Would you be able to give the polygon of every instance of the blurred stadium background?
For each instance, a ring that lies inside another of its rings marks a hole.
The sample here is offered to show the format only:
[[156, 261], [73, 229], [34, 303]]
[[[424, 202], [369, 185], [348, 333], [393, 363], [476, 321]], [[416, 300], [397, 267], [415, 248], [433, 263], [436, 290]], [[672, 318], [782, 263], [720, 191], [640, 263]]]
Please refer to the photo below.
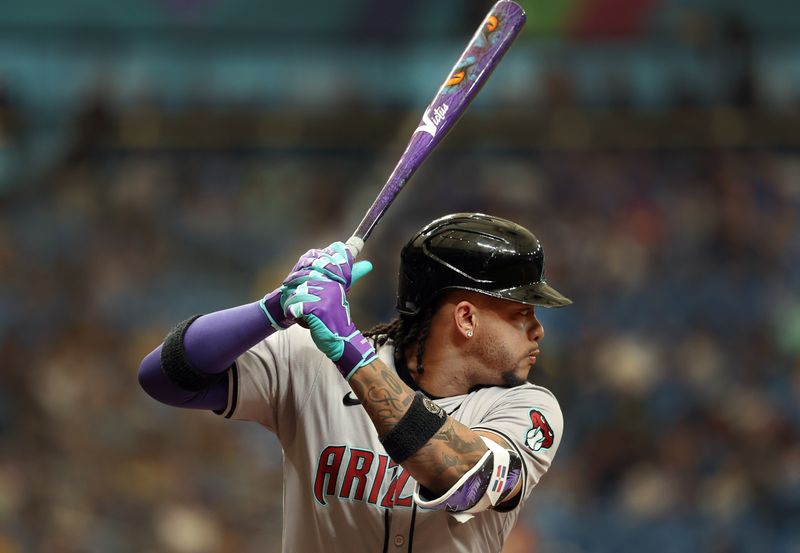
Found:
[[[491, 2], [455, 0], [288, 2], [245, 0], [10, 0], [0, 7], [0, 552], [147, 552], [188, 553], [280, 551], [281, 461], [277, 442], [261, 428], [161, 406], [142, 393], [135, 378], [138, 364], [174, 323], [191, 315], [250, 301], [273, 289], [300, 252], [348, 236], [388, 175], [421, 113]], [[473, 106], [378, 226], [364, 253], [377, 267], [354, 291], [354, 313], [362, 328], [392, 317], [397, 254], [409, 233], [434, 217], [459, 210], [483, 211], [514, 219], [532, 228], [547, 246], [549, 280], [576, 300], [573, 308], [541, 313], [547, 334], [533, 380], [555, 390], [566, 416], [565, 436], [555, 465], [528, 501], [512, 550], [546, 552], [800, 552], [800, 231], [800, 3], [784, 0], [524, 0], [529, 25]]]

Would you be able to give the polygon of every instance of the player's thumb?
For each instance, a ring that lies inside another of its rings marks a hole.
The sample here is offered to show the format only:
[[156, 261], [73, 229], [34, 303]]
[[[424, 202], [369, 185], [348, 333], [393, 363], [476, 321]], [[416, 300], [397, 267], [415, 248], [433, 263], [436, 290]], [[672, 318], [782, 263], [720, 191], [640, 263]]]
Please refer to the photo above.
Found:
[[357, 261], [352, 267], [351, 274], [351, 286], [357, 282], [361, 278], [367, 274], [372, 270], [373, 266], [371, 262], [367, 260]]

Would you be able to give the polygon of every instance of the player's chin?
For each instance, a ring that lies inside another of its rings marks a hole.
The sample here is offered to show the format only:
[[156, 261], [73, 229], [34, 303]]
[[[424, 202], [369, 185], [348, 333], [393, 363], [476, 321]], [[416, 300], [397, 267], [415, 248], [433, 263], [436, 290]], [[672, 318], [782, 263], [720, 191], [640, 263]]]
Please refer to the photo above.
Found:
[[530, 371], [530, 366], [524, 369], [509, 370], [502, 373], [503, 386], [509, 388], [520, 386], [528, 382], [528, 375]]

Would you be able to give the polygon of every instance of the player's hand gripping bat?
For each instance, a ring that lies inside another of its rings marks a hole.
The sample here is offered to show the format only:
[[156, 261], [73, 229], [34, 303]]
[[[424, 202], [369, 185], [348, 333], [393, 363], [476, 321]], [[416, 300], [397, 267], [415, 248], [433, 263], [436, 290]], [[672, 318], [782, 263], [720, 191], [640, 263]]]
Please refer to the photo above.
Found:
[[383, 188], [353, 234], [346, 243], [355, 258], [376, 224], [413, 174], [452, 127], [478, 93], [521, 29], [526, 19], [524, 10], [516, 3], [510, 0], [500, 0], [491, 9], [424, 113], [405, 150]]

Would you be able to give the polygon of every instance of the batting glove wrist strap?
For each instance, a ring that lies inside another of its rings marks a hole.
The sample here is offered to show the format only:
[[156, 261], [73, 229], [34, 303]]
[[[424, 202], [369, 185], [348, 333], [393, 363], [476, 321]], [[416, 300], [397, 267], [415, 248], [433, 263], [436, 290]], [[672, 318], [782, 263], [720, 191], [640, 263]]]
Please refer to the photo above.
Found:
[[374, 361], [378, 357], [375, 350], [366, 338], [358, 330], [356, 332], [344, 339], [342, 354], [340, 358], [335, 363], [341, 374], [348, 380], [353, 376], [358, 369]]
[[283, 308], [283, 304], [289, 291], [288, 287], [282, 286], [269, 294], [259, 301], [259, 305], [266, 316], [270, 324], [276, 331], [286, 329], [294, 323], [294, 319], [286, 316]]
[[377, 359], [377, 355], [373, 347], [363, 335], [350, 324], [349, 330], [353, 330], [346, 337], [336, 331], [336, 324], [327, 324], [316, 315], [310, 314], [304, 319], [318, 348], [332, 360], [343, 377], [349, 380], [358, 369]]
[[396, 463], [400, 464], [409, 458], [425, 445], [439, 430], [446, 423], [447, 415], [444, 410], [421, 393], [417, 392], [409, 408], [394, 428], [384, 436], [380, 440], [387, 453]]

